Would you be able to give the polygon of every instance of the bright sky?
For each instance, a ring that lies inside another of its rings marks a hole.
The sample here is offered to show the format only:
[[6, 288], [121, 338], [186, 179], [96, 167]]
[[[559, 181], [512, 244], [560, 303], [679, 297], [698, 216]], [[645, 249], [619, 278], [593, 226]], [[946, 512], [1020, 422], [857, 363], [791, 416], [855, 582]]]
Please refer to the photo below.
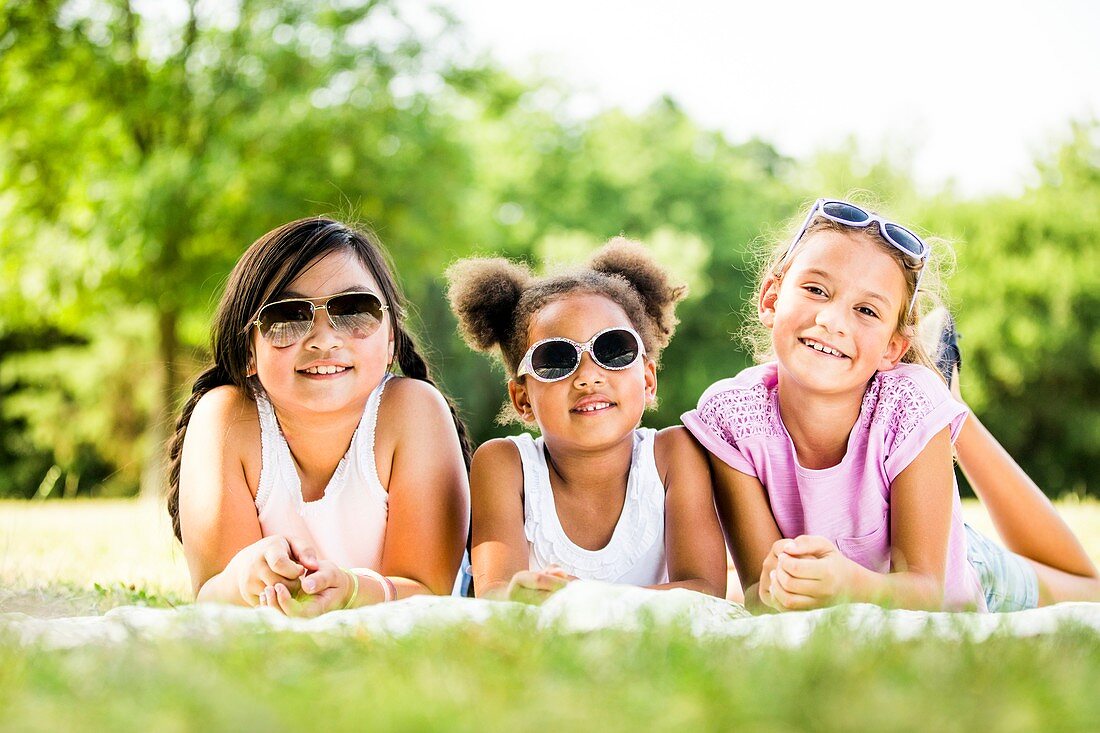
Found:
[[520, 76], [548, 75], [560, 79], [579, 92], [582, 108], [588, 112], [615, 105], [637, 113], [665, 93], [675, 98], [701, 125], [722, 130], [735, 143], [757, 136], [775, 144], [782, 152], [800, 157], [854, 135], [867, 152], [912, 150], [916, 176], [923, 189], [934, 189], [953, 178], [960, 193], [1016, 192], [1027, 182], [1034, 156], [1068, 135], [1068, 120], [1100, 117], [1100, 3], [1078, 0], [1037, 2], [970, 0], [926, 0], [904, 3], [869, 0], [738, 2], [631, 0], [447, 0], [443, 4], [464, 22], [470, 48], [485, 50]]

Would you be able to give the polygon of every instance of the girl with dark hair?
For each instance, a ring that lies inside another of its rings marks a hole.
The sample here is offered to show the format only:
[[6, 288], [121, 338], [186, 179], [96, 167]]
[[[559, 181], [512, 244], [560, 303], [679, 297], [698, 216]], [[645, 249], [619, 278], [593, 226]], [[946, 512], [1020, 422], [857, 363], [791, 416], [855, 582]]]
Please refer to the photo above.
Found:
[[404, 302], [381, 247], [371, 235], [326, 217], [293, 221], [257, 239], [237, 262], [220, 303], [212, 336], [214, 364], [198, 377], [180, 417], [170, 449], [169, 511], [177, 538], [182, 541], [197, 600], [270, 606], [289, 614], [311, 615], [425, 593], [444, 594], [452, 590], [468, 533], [469, 501], [467, 475], [469, 448], [464, 427], [448, 400], [437, 390], [410, 334], [403, 328]]
[[537, 279], [527, 269], [502, 259], [466, 259], [449, 268], [450, 300], [468, 344], [476, 350], [497, 353], [509, 377], [506, 415], [540, 431], [537, 440], [528, 434], [488, 441], [477, 449], [471, 471], [473, 523], [472, 572], [477, 596], [538, 602], [576, 578], [662, 588], [681, 587], [719, 596], [725, 593], [726, 562], [705, 455], [681, 427], [659, 431], [638, 427], [643, 413], [657, 396], [657, 362], [675, 327], [674, 306], [685, 295], [639, 244], [616, 239], [595, 255], [588, 267]]

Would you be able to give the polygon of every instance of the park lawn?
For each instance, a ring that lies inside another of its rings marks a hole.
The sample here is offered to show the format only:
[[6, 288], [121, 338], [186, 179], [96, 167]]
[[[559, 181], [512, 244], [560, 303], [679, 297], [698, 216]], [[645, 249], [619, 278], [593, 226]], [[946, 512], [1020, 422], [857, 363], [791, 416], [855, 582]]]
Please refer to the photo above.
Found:
[[0, 501], [0, 612], [16, 611], [44, 617], [96, 614], [118, 605], [137, 603], [163, 605], [184, 603], [190, 600], [190, 582], [180, 546], [173, 536], [163, 502], [141, 500]]
[[[672, 624], [634, 633], [612, 631], [572, 634], [536, 628], [531, 620], [506, 617], [481, 626], [422, 630], [398, 640], [362, 634], [310, 634], [247, 631], [200, 639], [143, 639], [57, 651], [22, 644], [0, 630], [0, 730], [298, 730], [302, 729], [495, 730], [732, 730], [760, 731], [872, 729], [877, 731], [1096, 730], [1100, 724], [1100, 634], [1067, 626], [1055, 634], [1029, 639], [997, 637], [984, 641], [862, 639], [825, 625], [800, 648], [753, 647], [750, 640], [700, 640]], [[97, 613], [120, 604], [170, 605], [187, 601], [188, 585], [185, 565], [158, 505], [135, 501], [0, 503], [0, 612], [20, 611], [45, 616]], [[1063, 508], [1095, 557], [1100, 546], [1100, 503], [1065, 504]]]
[[423, 631], [398, 640], [346, 635], [247, 632], [206, 640], [144, 640], [47, 652], [0, 639], [0, 730], [38, 731], [305, 730], [612, 731], [664, 730], [675, 731], [1000, 731], [1095, 730], [1100, 716], [1100, 643], [1095, 633], [1069, 629], [1039, 639], [994, 638], [981, 643], [933, 638], [908, 642], [859, 640], [825, 627], [799, 649], [755, 648], [742, 641], [696, 639], [674, 626], [631, 633], [607, 631], [581, 635], [539, 630], [526, 623], [502, 623], [462, 629]]
[[[174, 605], [190, 602], [190, 582], [180, 546], [172, 534], [163, 503], [155, 500], [112, 500], [0, 501], [0, 612], [16, 611], [42, 617], [82, 615], [102, 612], [112, 607], [125, 604]], [[1058, 502], [1059, 509], [1078, 533], [1091, 557], [1100, 565], [1100, 501], [1068, 499]], [[963, 501], [963, 511], [968, 522], [991, 537], [997, 537], [985, 512], [976, 501]]]

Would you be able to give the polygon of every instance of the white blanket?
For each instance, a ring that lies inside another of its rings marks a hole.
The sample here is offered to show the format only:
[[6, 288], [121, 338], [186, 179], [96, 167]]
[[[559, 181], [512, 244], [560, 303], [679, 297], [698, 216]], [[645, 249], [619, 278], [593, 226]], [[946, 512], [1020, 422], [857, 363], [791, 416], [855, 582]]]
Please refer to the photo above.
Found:
[[533, 619], [537, 626], [567, 633], [583, 633], [605, 629], [636, 630], [655, 625], [676, 624], [698, 637], [737, 637], [753, 644], [796, 646], [805, 642], [819, 625], [839, 625], [863, 636], [886, 635], [903, 640], [922, 635], [983, 640], [996, 632], [1020, 637], [1051, 633], [1066, 622], [1100, 631], [1100, 603], [1066, 603], [1046, 608], [1007, 614], [940, 613], [885, 610], [872, 605], [860, 604], [813, 611], [753, 617], [737, 604], [685, 590], [659, 591], [579, 580], [554, 595], [541, 607], [514, 603], [445, 597], [419, 596], [391, 603], [332, 613], [313, 619], [290, 619], [271, 609], [254, 609], [204, 603], [172, 610], [131, 606], [115, 608], [101, 616], [41, 619], [18, 613], [0, 614], [0, 636], [54, 648], [66, 648], [92, 643], [112, 643], [137, 638], [206, 638], [229, 630], [250, 629], [295, 632], [364, 632], [381, 636], [401, 636], [418, 629], [485, 623], [498, 616]]

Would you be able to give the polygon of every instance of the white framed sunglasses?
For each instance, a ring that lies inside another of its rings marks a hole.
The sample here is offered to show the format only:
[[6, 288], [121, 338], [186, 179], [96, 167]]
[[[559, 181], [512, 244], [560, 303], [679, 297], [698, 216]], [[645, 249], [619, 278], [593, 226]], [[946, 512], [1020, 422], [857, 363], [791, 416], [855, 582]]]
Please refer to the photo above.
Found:
[[780, 262], [779, 269], [789, 260], [797, 245], [815, 218], [821, 216], [831, 221], [853, 228], [864, 228], [876, 223], [883, 237], [887, 242], [907, 256], [920, 262], [921, 266], [918, 273], [913, 296], [909, 305], [909, 312], [913, 308], [924, 271], [931, 249], [920, 237], [908, 229], [892, 221], [871, 213], [852, 203], [841, 200], [820, 198], [811, 207], [806, 218]]
[[525, 354], [517, 371], [517, 378], [528, 374], [542, 382], [555, 382], [568, 378], [578, 370], [583, 353], [589, 353], [596, 364], [605, 369], [616, 371], [628, 368], [646, 354], [640, 335], [633, 328], [621, 327], [612, 327], [599, 331], [586, 343], [579, 343], [564, 337], [554, 337], [541, 340], [532, 345]]
[[323, 310], [334, 330], [346, 336], [361, 338], [369, 337], [380, 328], [384, 312], [390, 309], [378, 295], [368, 292], [349, 292], [316, 298], [293, 298], [280, 300], [264, 305], [249, 325], [257, 327], [262, 337], [275, 347], [286, 347], [298, 342], [312, 330], [317, 310]]

